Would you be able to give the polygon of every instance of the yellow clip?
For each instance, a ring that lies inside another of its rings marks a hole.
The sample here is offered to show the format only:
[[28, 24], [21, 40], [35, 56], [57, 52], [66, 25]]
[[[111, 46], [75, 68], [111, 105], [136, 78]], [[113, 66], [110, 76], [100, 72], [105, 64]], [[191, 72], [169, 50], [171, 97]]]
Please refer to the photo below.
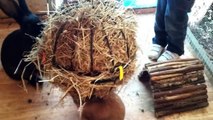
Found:
[[119, 66], [120, 76], [119, 74], [119, 79], [122, 80], [124, 76], [123, 66]]

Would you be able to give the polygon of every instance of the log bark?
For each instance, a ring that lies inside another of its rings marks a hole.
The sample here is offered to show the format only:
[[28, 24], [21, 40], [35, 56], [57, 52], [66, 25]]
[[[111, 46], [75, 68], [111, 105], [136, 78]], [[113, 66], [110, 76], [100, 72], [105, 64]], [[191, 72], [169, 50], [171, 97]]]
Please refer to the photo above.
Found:
[[151, 81], [154, 81], [167, 79], [179, 77], [183, 78], [181, 77], [183, 77], [183, 73], [176, 73], [172, 74], [162, 75], [155, 76], [151, 76]]
[[183, 63], [178, 63], [180, 62], [176, 63], [169, 63], [166, 65], [162, 65], [158, 66], [148, 67], [150, 73], [151, 73], [159, 71], [163, 71], [167, 70], [176, 69], [188, 66], [192, 65], [203, 64], [199, 61], [195, 61], [197, 62]]
[[182, 63], [186, 62], [184, 63], [191, 62], [196, 61], [196, 62], [200, 60], [196, 58], [188, 58], [186, 59], [181, 59], [171, 60], [163, 62], [161, 62], [149, 63], [144, 66], [147, 68], [152, 66], [165, 65], [171, 65], [171, 62], [173, 64], [174, 63], [179, 63], [177, 64]]
[[185, 106], [191, 103], [198, 103], [200, 101], [207, 101], [208, 97], [207, 95], [199, 95], [201, 96], [196, 96], [194, 97], [181, 100], [180, 100], [176, 102], [177, 101], [173, 102], [173, 101], [165, 103], [159, 104], [155, 104], [154, 107], [156, 111], [159, 109], [163, 109], [164, 110], [169, 107], [177, 107], [183, 105], [181, 106]]
[[158, 81], [163, 80], [161, 81], [168, 80], [170, 79], [171, 81], [176, 78], [181, 78], [185, 79], [194, 78], [200, 77], [201, 79], [203, 76], [203, 70], [198, 70], [200, 71], [195, 71], [184, 73], [175, 73], [163, 75], [153, 76], [149, 76], [151, 77], [151, 81]]
[[188, 66], [202, 64], [202, 62], [201, 62], [197, 60], [198, 61], [190, 62], [191, 61], [185, 62], [175, 62], [163, 64], [155, 65], [157, 66], [146, 67], [147, 70], [149, 70], [149, 72], [154, 72], [159, 70], [163, 71], [164, 70], [175, 69]]
[[158, 117], [159, 117], [171, 114], [181, 112], [192, 110], [204, 107], [208, 106], [210, 104], [207, 102], [202, 102], [204, 103], [199, 103], [193, 104], [180, 108], [174, 108], [171, 110], [164, 110], [156, 112], [155, 111], [155, 116]]
[[192, 65], [181, 68], [175, 69], [174, 70], [172, 69], [173, 70], [160, 71], [152, 73], [150, 73], [151, 78], [152, 77], [154, 76], [165, 75], [175, 73], [185, 73], [189, 72], [196, 71], [204, 70], [204, 68], [203, 64], [199, 64], [197, 65]]
[[200, 91], [195, 91], [188, 93], [178, 94], [176, 95], [166, 96], [155, 99], [154, 100], [154, 104], [167, 103], [165, 102], [176, 101], [183, 99], [186, 99], [192, 97], [200, 95], [206, 95], [207, 94], [207, 90], [198, 90]]
[[205, 83], [204, 77], [202, 78], [201, 78], [194, 80], [189, 79], [187, 80], [183, 80], [172, 82], [163, 83], [159, 84], [158, 83], [152, 84], [153, 91], [155, 89], [162, 89], [162, 92], [164, 90], [168, 90], [166, 89], [170, 90], [171, 88], [171, 90], [175, 88], [181, 88], [181, 86], [191, 85], [195, 85], [203, 83]]
[[203, 79], [200, 80], [192, 82], [188, 82], [184, 84], [176, 84], [170, 85], [166, 87], [164, 86], [166, 85], [162, 86], [156, 86], [158, 87], [154, 86], [151, 86], [151, 89], [153, 93], [165, 91], [173, 90], [181, 88], [187, 86], [191, 85], [195, 85], [204, 84], [205, 82], [205, 80]]
[[177, 108], [181, 108], [194, 104], [192, 105], [201, 103], [206, 102], [207, 103], [208, 102], [207, 99], [201, 99], [201, 100], [190, 102], [186, 102], [180, 103], [178, 102], [170, 106], [165, 107], [161, 108], [155, 109], [156, 112], [161, 111], [172, 110]]
[[207, 86], [204, 84], [200, 84], [202, 85], [192, 85], [184, 87], [179, 89], [166, 91], [163, 92], [153, 93], [153, 97], [154, 99], [159, 98], [165, 96], [170, 96], [183, 93], [194, 92], [196, 90], [206, 90]]
[[172, 83], [181, 82], [192, 81], [196, 81], [200, 79], [205, 79], [203, 75], [186, 75], [184, 76], [180, 76], [169, 78], [156, 80], [152, 80], [150, 81], [151, 85], [160, 84]]

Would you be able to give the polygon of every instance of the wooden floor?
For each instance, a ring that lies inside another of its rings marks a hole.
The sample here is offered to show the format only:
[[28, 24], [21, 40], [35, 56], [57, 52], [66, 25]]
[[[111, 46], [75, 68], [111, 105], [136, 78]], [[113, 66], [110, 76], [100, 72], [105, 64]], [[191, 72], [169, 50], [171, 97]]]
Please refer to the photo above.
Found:
[[[45, 84], [38, 90], [29, 85], [27, 86], [28, 90], [27, 94], [20, 86], [21, 82], [18, 82], [10, 79], [4, 72], [0, 64], [0, 120], [78, 120], [78, 110], [70, 96], [67, 96], [60, 104], [59, 101], [63, 94], [62, 90], [56, 86], [49, 84]], [[137, 55], [137, 70], [128, 84], [119, 89], [118, 95], [121, 96], [126, 108], [126, 113], [125, 120], [157, 120], [154, 116], [154, 112], [152, 102], [151, 95], [149, 91], [144, 84], [138, 81], [137, 75], [143, 68], [144, 64], [150, 62], [147, 57], [147, 51], [151, 43], [151, 39], [154, 33], [153, 34], [154, 14], [149, 14], [147, 15], [143, 15], [137, 16], [138, 25], [137, 40], [138, 45], [139, 49]], [[161, 118], [161, 120], [213, 120], [213, 88], [208, 79], [206, 77], [207, 82], [209, 99], [209, 107], [200, 109], [188, 112], [175, 114]], [[4, 25], [0, 24], [0, 43], [1, 45], [5, 36], [10, 32], [18, 27], [16, 24], [10, 24]], [[183, 57], [193, 57], [186, 47], [186, 53]]]

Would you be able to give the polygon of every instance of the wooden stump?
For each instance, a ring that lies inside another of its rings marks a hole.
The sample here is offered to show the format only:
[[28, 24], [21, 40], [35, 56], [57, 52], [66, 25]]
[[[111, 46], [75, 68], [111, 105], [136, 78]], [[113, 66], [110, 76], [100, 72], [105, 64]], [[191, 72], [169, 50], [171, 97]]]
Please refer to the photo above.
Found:
[[203, 107], [208, 106], [207, 86], [205, 84], [205, 79], [203, 75], [204, 67], [203, 63], [199, 60], [195, 58], [191, 58], [193, 59], [182, 59], [163, 62], [150, 63], [145, 65], [145, 68], [148, 72], [150, 76], [150, 84], [153, 97], [155, 113], [156, 117], [159, 117], [170, 114], [180, 112], [191, 110]]
[[116, 94], [112, 92], [107, 95], [101, 98], [99, 97], [95, 97], [95, 96], [90, 99], [88, 99], [83, 107], [83, 109], [81, 115], [81, 120], [124, 120], [125, 114], [125, 107], [120, 97]]

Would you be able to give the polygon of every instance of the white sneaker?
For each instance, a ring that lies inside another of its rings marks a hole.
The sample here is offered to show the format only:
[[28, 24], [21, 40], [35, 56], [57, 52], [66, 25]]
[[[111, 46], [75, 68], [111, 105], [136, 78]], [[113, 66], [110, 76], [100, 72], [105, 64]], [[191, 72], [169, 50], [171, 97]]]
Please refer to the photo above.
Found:
[[161, 46], [157, 44], [153, 44], [149, 52], [148, 57], [149, 59], [153, 60], [157, 60], [163, 52], [164, 50], [165, 49]]
[[179, 59], [180, 57], [178, 54], [171, 52], [167, 50], [165, 50], [163, 54], [158, 58], [157, 62], [162, 62], [175, 59]]

